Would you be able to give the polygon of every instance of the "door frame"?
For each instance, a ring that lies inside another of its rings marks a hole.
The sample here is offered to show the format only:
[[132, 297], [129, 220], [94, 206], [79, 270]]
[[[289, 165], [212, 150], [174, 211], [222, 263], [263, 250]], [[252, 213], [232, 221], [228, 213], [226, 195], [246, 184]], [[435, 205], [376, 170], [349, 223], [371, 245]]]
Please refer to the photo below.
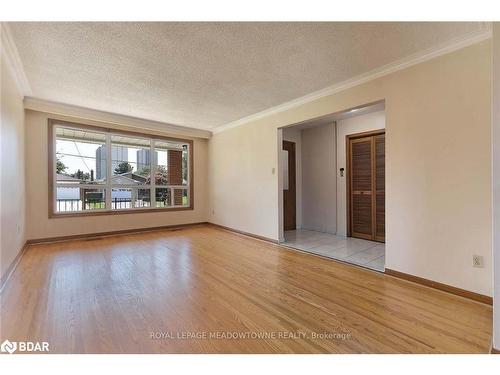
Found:
[[[286, 143], [292, 146], [293, 154], [293, 164], [290, 163], [290, 151], [289, 153], [288, 164], [288, 169], [289, 189], [292, 183], [290, 176], [292, 169], [289, 165], [293, 165], [294, 176], [293, 181], [293, 202], [294, 202], [293, 206], [294, 226], [293, 230], [295, 230], [297, 226], [297, 192], [296, 175], [297, 171], [296, 164], [297, 163], [296, 156], [296, 142], [283, 139], [282, 142], [282, 150], [284, 150], [284, 145]], [[285, 228], [285, 217], [286, 219], [285, 211], [287, 207], [285, 205], [285, 193], [283, 190], [283, 231], [290, 230], [290, 229]]]
[[[350, 141], [354, 139], [386, 134], [386, 128], [381, 129], [346, 135], [346, 168], [345, 166], [346, 174], [345, 172], [346, 180], [346, 227], [346, 233], [347, 237], [352, 237], [351, 218], [351, 191], [350, 170], [351, 162]], [[385, 213], [385, 206], [384, 211]]]

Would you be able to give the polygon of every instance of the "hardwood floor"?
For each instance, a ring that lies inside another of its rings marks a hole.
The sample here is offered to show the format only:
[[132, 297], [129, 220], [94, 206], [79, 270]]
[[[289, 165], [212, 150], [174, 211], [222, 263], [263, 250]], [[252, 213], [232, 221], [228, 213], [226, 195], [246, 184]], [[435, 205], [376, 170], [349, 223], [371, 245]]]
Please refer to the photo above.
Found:
[[[163, 231], [31, 246], [25, 254], [1, 295], [1, 341], [48, 341], [52, 353], [407, 353], [411, 352], [424, 353], [488, 353], [492, 330], [492, 307], [384, 275], [242, 236], [209, 226], [200, 226], [176, 231]], [[177, 337], [196, 332], [200, 337]], [[153, 333], [164, 337], [151, 339]], [[242, 337], [231, 338], [238, 332]]]

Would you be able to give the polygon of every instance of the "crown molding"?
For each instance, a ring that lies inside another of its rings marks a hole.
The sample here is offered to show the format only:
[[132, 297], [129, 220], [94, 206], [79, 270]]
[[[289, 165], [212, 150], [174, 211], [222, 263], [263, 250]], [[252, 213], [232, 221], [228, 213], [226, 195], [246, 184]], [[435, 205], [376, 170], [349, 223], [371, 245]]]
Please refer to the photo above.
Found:
[[208, 139], [213, 134], [207, 130], [181, 126], [119, 114], [103, 111], [62, 103], [31, 97], [24, 97], [24, 109], [30, 110], [58, 115], [71, 117], [79, 119], [95, 121], [124, 126], [127, 126], [155, 131], [160, 131], [174, 135], [181, 135], [191, 137], [204, 138]]
[[424, 62], [491, 38], [492, 34], [491, 24], [487, 23], [483, 23], [480, 31], [468, 34], [464, 37], [452, 41], [412, 55], [405, 58], [378, 68], [331, 86], [284, 103], [242, 118], [238, 120], [213, 128], [212, 131], [215, 134], [228, 130], [268, 116], [289, 110], [325, 97], [359, 85]]
[[5, 63], [10, 70], [21, 94], [24, 96], [29, 95], [32, 93], [30, 85], [26, 75], [16, 46], [14, 42], [9, 28], [7, 22], [0, 22], [1, 31], [0, 29], [1, 39], [1, 53], [5, 58]]

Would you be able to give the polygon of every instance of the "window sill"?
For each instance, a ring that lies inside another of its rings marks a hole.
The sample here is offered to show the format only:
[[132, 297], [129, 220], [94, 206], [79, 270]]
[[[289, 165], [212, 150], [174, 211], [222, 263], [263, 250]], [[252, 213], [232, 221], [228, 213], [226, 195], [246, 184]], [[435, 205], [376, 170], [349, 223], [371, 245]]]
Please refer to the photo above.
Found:
[[130, 214], [157, 213], [173, 211], [179, 211], [194, 210], [194, 206], [193, 205], [189, 206], [178, 207], [158, 208], [143, 208], [135, 209], [109, 210], [94, 210], [75, 212], [62, 213], [62, 212], [54, 213], [56, 212], [49, 212], [49, 218], [61, 218], [76, 217], [99, 216], [111, 215]]

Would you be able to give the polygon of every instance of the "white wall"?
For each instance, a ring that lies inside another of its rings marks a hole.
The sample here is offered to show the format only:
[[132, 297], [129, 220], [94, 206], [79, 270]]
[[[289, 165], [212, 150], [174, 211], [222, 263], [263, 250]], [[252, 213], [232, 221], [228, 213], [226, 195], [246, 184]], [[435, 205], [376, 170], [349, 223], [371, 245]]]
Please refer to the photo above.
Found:
[[278, 171], [278, 147], [281, 143], [277, 135], [282, 133], [281, 129], [270, 126], [264, 130], [249, 126], [243, 126], [231, 131], [222, 132], [213, 136], [209, 143], [209, 201], [211, 206], [209, 210], [209, 221], [221, 225], [255, 234], [275, 240], [281, 239], [279, 232], [280, 225], [278, 216], [278, 212], [282, 209], [282, 196], [279, 192]]
[[[392, 269], [490, 296], [492, 288], [491, 103], [491, 40], [487, 40], [307, 103], [251, 121], [243, 125], [214, 134], [210, 142], [210, 200], [213, 212], [209, 217], [212, 222], [273, 239], [279, 239], [279, 205], [278, 175], [272, 171], [277, 168], [278, 158], [277, 136], [279, 128], [346, 110], [361, 105], [385, 100], [386, 130], [386, 266]], [[484, 256], [485, 268], [472, 268], [472, 254]]]
[[335, 125], [333, 122], [328, 124], [307, 128], [302, 130], [302, 228], [310, 230], [332, 233], [336, 234], [336, 182], [335, 169], [336, 165], [335, 138]]
[[302, 157], [301, 146], [301, 140], [302, 138], [300, 129], [294, 128], [284, 128], [282, 134], [283, 140], [294, 142], [296, 146], [295, 152], [296, 178], [296, 228], [298, 229], [302, 227], [302, 165], [301, 161]]
[[[27, 110], [25, 115], [26, 145], [26, 193], [29, 200], [29, 213], [26, 224], [27, 239], [34, 239], [92, 233], [192, 223], [207, 221], [208, 199], [208, 143], [206, 139], [187, 137], [193, 139], [194, 169], [194, 210], [151, 212], [113, 215], [111, 221], [108, 215], [96, 216], [61, 218], [48, 218], [48, 132], [48, 119], [52, 118], [112, 128], [150, 133], [150, 131], [93, 121], [86, 121], [68, 117], [35, 111]], [[170, 134], [154, 131], [155, 134], [168, 136]]]
[[493, 268], [494, 278], [494, 332], [493, 347], [500, 350], [500, 23], [496, 22], [493, 27], [493, 97], [492, 106], [493, 114], [492, 123], [493, 137], [492, 141], [493, 147], [493, 213], [494, 217], [493, 224], [493, 250], [494, 264]]
[[1, 221], [0, 230], [0, 278], [6, 276], [6, 272], [25, 243], [25, 195], [24, 120], [23, 97], [17, 87], [11, 67], [2, 45], [1, 60], [1, 124], [0, 131], [1, 147], [0, 202]]
[[[336, 170], [337, 178], [337, 235], [346, 236], [347, 230], [347, 216], [346, 212], [347, 208], [346, 177], [347, 166], [346, 165], [346, 136], [348, 135], [385, 128], [385, 111], [378, 111], [362, 115], [353, 117], [337, 121], [336, 132], [337, 130], [337, 166]], [[340, 168], [344, 168], [344, 176], [340, 177]]]

